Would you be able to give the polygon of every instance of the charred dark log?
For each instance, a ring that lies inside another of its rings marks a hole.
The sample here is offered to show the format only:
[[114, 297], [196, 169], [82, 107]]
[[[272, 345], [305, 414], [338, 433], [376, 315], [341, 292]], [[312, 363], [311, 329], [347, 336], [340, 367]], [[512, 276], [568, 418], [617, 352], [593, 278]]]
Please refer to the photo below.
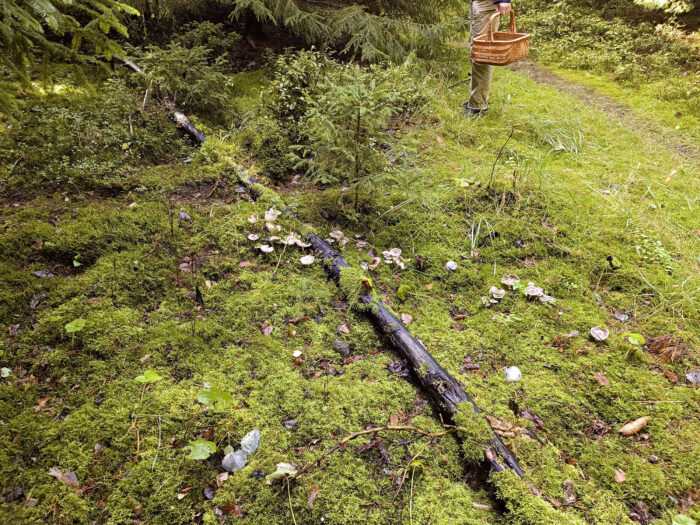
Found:
[[173, 107], [173, 111], [172, 115], [178, 125], [194, 140], [199, 144], [204, 143], [206, 139], [204, 133], [197, 129], [192, 123], [187, 116]]
[[[373, 306], [365, 312], [372, 320], [382, 335], [391, 342], [408, 364], [423, 391], [429, 396], [440, 412], [447, 420], [451, 420], [459, 405], [469, 402], [476, 415], [480, 414], [480, 409], [455, 378], [446, 371], [417, 339], [413, 337], [403, 323], [385, 307], [381, 300], [377, 300], [368, 293], [359, 298], [360, 303]], [[498, 473], [508, 467], [523, 478], [524, 473], [513, 454], [507, 449], [498, 435], [492, 430], [493, 439], [484, 451], [484, 457], [490, 468]], [[339, 252], [318, 236], [311, 233], [309, 240], [313, 248], [320, 252], [326, 263], [327, 272], [334, 280], [339, 281], [342, 269], [350, 267]]]

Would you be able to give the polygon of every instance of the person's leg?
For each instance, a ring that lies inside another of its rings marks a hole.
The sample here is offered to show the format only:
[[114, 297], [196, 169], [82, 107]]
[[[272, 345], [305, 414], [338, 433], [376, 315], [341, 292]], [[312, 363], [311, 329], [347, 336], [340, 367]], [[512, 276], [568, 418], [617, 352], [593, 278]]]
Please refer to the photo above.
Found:
[[[479, 110], [488, 108], [488, 99], [492, 75], [494, 66], [485, 64], [479, 64], [472, 61], [471, 64], [472, 70], [470, 82], [470, 99], [468, 105], [469, 108]], [[472, 0], [470, 4], [470, 33], [469, 48], [470, 52], [474, 38], [487, 33], [490, 17], [498, 10], [491, 0]]]

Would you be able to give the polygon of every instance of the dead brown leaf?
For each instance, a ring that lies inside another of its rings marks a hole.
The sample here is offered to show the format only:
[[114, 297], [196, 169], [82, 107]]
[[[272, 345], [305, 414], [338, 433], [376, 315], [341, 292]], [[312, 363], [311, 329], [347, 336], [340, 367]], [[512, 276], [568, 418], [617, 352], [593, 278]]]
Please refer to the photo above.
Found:
[[678, 379], [677, 375], [671, 371], [667, 370], [664, 369], [664, 374], [671, 383], [677, 383]]
[[313, 507], [314, 501], [319, 491], [319, 487], [315, 485], [311, 488], [311, 490], [308, 499], [308, 506], [311, 510]]
[[626, 479], [626, 473], [620, 469], [616, 469], [614, 475], [614, 481], [618, 483], [624, 482]]
[[73, 472], [69, 472], [63, 473], [60, 469], [56, 467], [52, 467], [49, 472], [49, 475], [54, 477], [60, 481], [64, 484], [68, 486], [75, 487], [79, 487], [79, 482], [75, 473]]
[[307, 321], [311, 320], [310, 316], [306, 315], [307, 316], [303, 316], [287, 320], [287, 323], [290, 324], [294, 325]]
[[685, 350], [683, 346], [673, 341], [673, 334], [668, 334], [654, 338], [650, 338], [647, 340], [646, 347], [649, 352], [657, 356], [661, 361], [672, 362], [677, 362], [681, 360]]
[[643, 501], [638, 501], [634, 506], [632, 511], [629, 515], [630, 519], [639, 523], [643, 525], [648, 525], [654, 521], [654, 518], [651, 514], [647, 505]]
[[593, 374], [595, 378], [596, 378], [600, 385], [605, 386], [610, 384], [609, 381], [602, 372], [598, 372]]
[[534, 424], [536, 429], [540, 431], [546, 432], [546, 429], [544, 427], [544, 423], [542, 419], [531, 411], [529, 408], [524, 408], [521, 413], [521, 416], [530, 421]]
[[504, 421], [489, 415], [485, 416], [494, 432], [498, 435], [502, 437], [507, 437], [514, 438], [520, 433], [526, 431], [521, 427], [516, 426], [506, 421]]

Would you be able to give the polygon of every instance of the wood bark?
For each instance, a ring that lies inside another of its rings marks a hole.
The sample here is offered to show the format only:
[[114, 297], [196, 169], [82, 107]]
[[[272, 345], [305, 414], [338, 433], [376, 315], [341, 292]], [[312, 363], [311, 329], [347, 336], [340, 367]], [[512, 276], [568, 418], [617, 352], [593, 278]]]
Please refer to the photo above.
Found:
[[[429, 396], [444, 418], [451, 420], [458, 407], [464, 403], [471, 405], [475, 415], [479, 417], [481, 412], [474, 400], [469, 396], [459, 382], [444, 369], [438, 363], [421, 342], [414, 338], [402, 322], [379, 300], [374, 298], [368, 293], [359, 298], [360, 303], [371, 306], [366, 312], [382, 335], [390, 342], [407, 362], [422, 390]], [[515, 457], [505, 446], [500, 437], [491, 429], [493, 439], [484, 450], [484, 457], [490, 468], [498, 473], [509, 467], [522, 478], [525, 474]], [[334, 280], [339, 281], [342, 268], [350, 267], [340, 253], [315, 234], [311, 234], [308, 240], [314, 249], [318, 251], [325, 260], [327, 272]]]

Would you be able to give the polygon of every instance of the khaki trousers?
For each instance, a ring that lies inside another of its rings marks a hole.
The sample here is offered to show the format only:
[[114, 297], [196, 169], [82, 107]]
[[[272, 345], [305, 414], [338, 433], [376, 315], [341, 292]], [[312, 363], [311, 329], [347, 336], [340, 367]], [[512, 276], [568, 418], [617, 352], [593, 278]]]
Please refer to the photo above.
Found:
[[[470, 97], [468, 107], [475, 109], [485, 109], [488, 105], [488, 99], [493, 70], [494, 66], [490, 65], [476, 63], [471, 61]], [[493, 0], [472, 0], [470, 3], [470, 32], [469, 49], [471, 54], [472, 41], [476, 37], [487, 33], [489, 19], [497, 10], [497, 6], [493, 4]]]

